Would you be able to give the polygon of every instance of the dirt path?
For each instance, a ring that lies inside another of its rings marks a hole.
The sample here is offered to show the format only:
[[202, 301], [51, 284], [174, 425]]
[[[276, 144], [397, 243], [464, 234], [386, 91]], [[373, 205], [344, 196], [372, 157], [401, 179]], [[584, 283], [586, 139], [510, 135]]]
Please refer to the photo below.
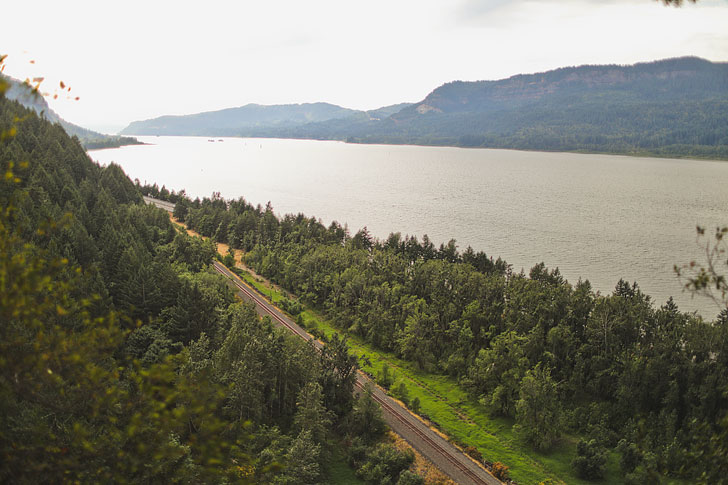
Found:
[[[260, 281], [266, 286], [271, 287], [277, 291], [284, 291], [280, 286], [273, 283], [269, 280], [262, 277], [246, 266], [243, 261], [244, 251], [240, 249], [234, 249], [233, 255], [234, 253], [235, 266], [240, 269], [249, 273], [251, 276]], [[210, 239], [190, 229], [186, 225], [186, 224], [175, 219], [171, 213], [169, 213], [169, 218], [172, 224], [184, 230], [189, 235], [193, 237], [199, 237], [205, 240]], [[229, 253], [230, 247], [228, 244], [217, 242], [216, 244], [217, 252], [223, 257]]]

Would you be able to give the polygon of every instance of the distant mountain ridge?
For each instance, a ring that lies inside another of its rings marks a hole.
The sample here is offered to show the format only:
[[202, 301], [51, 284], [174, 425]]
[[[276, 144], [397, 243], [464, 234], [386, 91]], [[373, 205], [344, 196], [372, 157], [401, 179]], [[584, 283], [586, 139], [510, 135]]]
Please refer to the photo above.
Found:
[[456, 112], [483, 112], [497, 110], [516, 104], [522, 106], [548, 97], [561, 95], [576, 96], [591, 95], [613, 89], [639, 94], [642, 100], [654, 100], [663, 98], [668, 93], [679, 98], [702, 98], [706, 92], [725, 95], [728, 91], [728, 64], [717, 64], [695, 57], [684, 57], [628, 66], [612, 65], [590, 65], [562, 68], [537, 74], [522, 74], [498, 81], [452, 82], [437, 88], [421, 102], [413, 105], [409, 111], [415, 111], [420, 115], [430, 111], [451, 113]]
[[190, 135], [213, 136], [238, 136], [243, 130], [259, 127], [271, 128], [292, 126], [315, 122], [344, 118], [353, 115], [357, 111], [326, 103], [303, 103], [305, 104], [266, 105], [250, 104], [239, 107], [187, 115], [171, 116], [164, 116], [148, 120], [131, 122], [120, 134], [137, 135]]
[[0, 74], [1, 77], [9, 83], [10, 87], [5, 95], [8, 99], [16, 101], [27, 108], [31, 109], [52, 123], [59, 123], [69, 136], [76, 136], [86, 149], [107, 148], [117, 147], [126, 145], [141, 144], [137, 139], [133, 138], [102, 134], [76, 125], [65, 120], [50, 108], [46, 100], [38, 93], [34, 92], [32, 88], [19, 80]]
[[[628, 65], [590, 65], [563, 68], [534, 74], [522, 74], [495, 81], [451, 82], [438, 87], [419, 103], [397, 105], [368, 112], [340, 109], [337, 116], [270, 122], [270, 118], [251, 116], [234, 131], [210, 123], [199, 133], [169, 131], [163, 134], [192, 134], [344, 140], [357, 143], [381, 143], [503, 148], [555, 151], [573, 151], [728, 159], [728, 63], [714, 63], [694, 56]], [[279, 107], [259, 107], [263, 113]], [[184, 117], [191, 121], [200, 114]], [[141, 133], [127, 130], [122, 133]]]

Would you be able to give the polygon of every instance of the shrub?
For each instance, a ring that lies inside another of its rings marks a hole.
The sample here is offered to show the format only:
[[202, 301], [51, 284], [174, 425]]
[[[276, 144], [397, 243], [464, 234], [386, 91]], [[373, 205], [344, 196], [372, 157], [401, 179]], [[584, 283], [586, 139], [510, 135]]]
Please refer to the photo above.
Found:
[[605, 476], [607, 457], [606, 449], [599, 445], [596, 440], [593, 439], [588, 441], [580, 440], [577, 446], [577, 455], [571, 463], [580, 478], [591, 480], [601, 479]]
[[404, 471], [400, 473], [399, 478], [396, 485], [424, 485], [424, 479], [420, 476], [408, 470], [404, 470]]
[[472, 446], [468, 446], [464, 450], [466, 454], [478, 461], [482, 462], [483, 458], [482, 454], [476, 447]]
[[491, 473], [492, 471], [493, 476], [499, 480], [504, 481], [509, 480], [509, 467], [499, 462], [495, 462], [492, 466]]
[[409, 405], [409, 399], [408, 390], [404, 382], [400, 382], [399, 384], [392, 389], [392, 395], [407, 405]]
[[347, 450], [347, 461], [350, 467], [355, 468], [359, 468], [364, 462], [367, 456], [368, 446], [363, 439], [359, 437], [353, 438], [351, 443]]
[[368, 483], [376, 484], [389, 483], [396, 483], [399, 476], [403, 471], [407, 470], [414, 461], [414, 454], [410, 449], [402, 452], [392, 445], [386, 444], [382, 444], [377, 447], [369, 454], [365, 463], [356, 472], [359, 477]]
[[390, 373], [389, 367], [387, 364], [383, 364], [382, 369], [377, 379], [377, 383], [385, 389], [389, 389], [393, 382], [393, 379]]
[[641, 454], [637, 446], [633, 443], [631, 443], [624, 439], [623, 439], [618, 442], [617, 450], [620, 454], [620, 467], [623, 473], [626, 474], [633, 472], [641, 462]]

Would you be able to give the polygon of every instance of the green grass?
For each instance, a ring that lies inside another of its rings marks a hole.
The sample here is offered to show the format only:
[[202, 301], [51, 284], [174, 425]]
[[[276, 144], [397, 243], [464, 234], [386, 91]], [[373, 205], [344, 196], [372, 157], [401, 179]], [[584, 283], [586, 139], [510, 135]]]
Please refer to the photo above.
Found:
[[[565, 436], [555, 448], [547, 453], [538, 453], [519, 441], [512, 430], [513, 420], [490, 416], [484, 407], [460, 388], [455, 378], [420, 371], [414, 364], [398, 358], [394, 354], [375, 349], [358, 337], [348, 334], [348, 343], [352, 352], [360, 357], [368, 357], [371, 366], [360, 362], [364, 371], [376, 376], [385, 364], [390, 367], [390, 373], [395, 384], [402, 382], [406, 384], [410, 401], [416, 397], [420, 399], [420, 414], [426, 415], [446, 434], [455, 442], [465, 446], [474, 446], [482, 453], [485, 460], [504, 463], [510, 468], [510, 476], [520, 484], [536, 484], [549, 478], [557, 483], [584, 484], [594, 483], [582, 480], [575, 476], [570, 463], [575, 455], [577, 437]], [[317, 312], [305, 306], [306, 310], [301, 315], [306, 328], [310, 332], [314, 330], [328, 337], [335, 333], [343, 334]], [[257, 278], [246, 272], [241, 272], [244, 280], [275, 302], [283, 299], [283, 294], [264, 284], [262, 279]], [[612, 451], [609, 456], [606, 478], [596, 483], [607, 485], [622, 483], [618, 463], [618, 455]]]
[[336, 447], [334, 450], [332, 458], [327, 469], [328, 481], [331, 485], [364, 485], [364, 482], [357, 477], [353, 469], [349, 467], [349, 466], [341, 448]]

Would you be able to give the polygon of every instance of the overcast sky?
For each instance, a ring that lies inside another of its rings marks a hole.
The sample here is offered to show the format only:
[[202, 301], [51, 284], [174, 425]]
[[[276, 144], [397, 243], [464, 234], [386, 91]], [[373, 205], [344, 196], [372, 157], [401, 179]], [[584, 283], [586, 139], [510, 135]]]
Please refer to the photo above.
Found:
[[51, 106], [65, 118], [79, 125], [108, 132], [119, 130], [131, 121], [169, 114], [186, 114], [254, 103], [271, 104], [325, 101], [356, 109], [369, 109], [406, 101], [419, 101], [440, 84], [454, 80], [490, 80], [573, 65], [613, 63], [625, 64], [693, 54], [714, 61], [728, 61], [728, 0], [702, 0], [675, 9], [653, 0], [343, 0], [193, 1], [51, 1], [6, 1], [1, 9], [0, 54], [8, 54], [5, 73], [16, 77], [45, 76], [44, 89], [52, 92], [61, 79], [71, 86], [76, 102], [61, 95]]

